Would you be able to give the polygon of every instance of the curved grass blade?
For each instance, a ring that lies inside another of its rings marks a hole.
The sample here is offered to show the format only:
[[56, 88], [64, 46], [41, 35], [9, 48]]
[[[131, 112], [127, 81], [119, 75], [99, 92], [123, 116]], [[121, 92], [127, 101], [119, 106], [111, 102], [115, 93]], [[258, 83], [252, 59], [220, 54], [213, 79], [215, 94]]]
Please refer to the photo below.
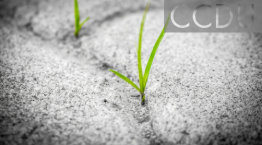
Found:
[[149, 74], [152, 64], [155, 54], [165, 34], [165, 30], [168, 25], [170, 17], [170, 14], [169, 16], [162, 31], [155, 44], [151, 53], [150, 57], [149, 57], [145, 72], [144, 77], [144, 87], [146, 87], [146, 85], [148, 78]]
[[118, 76], [125, 81], [131, 85], [137, 90], [141, 93], [141, 92], [137, 85], [135, 84], [129, 79], [123, 75], [115, 71], [110, 69], [110, 71], [117, 75]]
[[139, 39], [139, 43], [137, 51], [138, 59], [138, 64], [139, 80], [141, 92], [144, 92], [145, 87], [144, 86], [143, 72], [142, 68], [142, 64], [141, 59], [142, 59], [141, 55], [142, 43], [142, 39], [143, 29], [145, 21], [146, 15], [148, 11], [150, 5], [149, 1], [146, 6], [146, 8], [144, 12], [140, 28]]
[[79, 29], [81, 29], [81, 28], [85, 22], [87, 22], [90, 18], [91, 17], [87, 17], [80, 25]]

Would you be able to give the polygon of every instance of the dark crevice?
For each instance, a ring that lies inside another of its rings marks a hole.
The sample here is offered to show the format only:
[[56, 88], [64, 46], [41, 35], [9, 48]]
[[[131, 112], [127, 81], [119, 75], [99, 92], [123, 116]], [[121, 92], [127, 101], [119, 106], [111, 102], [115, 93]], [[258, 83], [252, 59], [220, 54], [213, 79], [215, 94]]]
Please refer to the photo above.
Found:
[[[113, 21], [114, 19], [123, 17], [129, 14], [136, 13], [141, 11], [142, 13], [145, 9], [145, 7], [143, 6], [138, 7], [140, 8], [134, 9], [126, 9], [123, 11], [117, 11], [107, 16], [100, 20], [98, 20], [93, 22], [94, 26], [95, 24], [99, 24], [97, 25], [100, 26], [104, 23], [106, 22]], [[159, 9], [159, 8], [152, 6], [149, 8], [152, 10]]]
[[116, 18], [122, 17], [124, 14], [123, 12], [117, 11], [112, 14], [105, 17], [104, 19], [96, 21], [94, 22], [98, 24], [98, 26], [100, 26], [105, 22], [111, 21]]
[[107, 69], [112, 68], [112, 66], [107, 63], [102, 63], [100, 67], [98, 67], [102, 70], [109, 70]]
[[43, 37], [38, 33], [33, 30], [32, 23], [31, 22], [29, 23], [24, 26], [27, 31], [31, 33], [35, 36], [39, 38], [44, 41], [48, 41], [51, 40]]
[[[147, 110], [140, 119], [140, 121], [136, 118], [135, 118], [139, 124], [139, 128], [143, 128], [144, 125], [148, 128], [147, 129], [143, 131], [149, 131], [145, 136], [142, 137], [149, 141], [150, 145], [162, 145], [163, 141], [158, 137], [154, 129], [153, 122], [152, 124], [152, 119], [150, 116], [147, 99], [146, 103], [143, 107], [147, 107]], [[80, 37], [86, 36], [90, 37], [90, 35], [95, 33], [96, 30], [100, 26], [104, 23], [106, 22], [115, 20], [116, 18], [120, 18], [126, 16], [126, 15], [131, 13], [135, 13], [139, 11], [144, 11], [145, 6], [142, 6], [137, 9], [139, 10], [129, 9], [122, 12], [121, 11], [117, 11], [112, 14], [107, 16], [101, 20], [95, 21], [92, 23], [99, 25], [92, 28], [96, 29], [95, 30], [91, 30], [91, 28], [88, 28], [88, 33], [84, 33], [80, 34]], [[58, 44], [59, 42], [63, 44], [64, 45], [72, 45], [72, 43], [76, 41], [75, 45], [73, 44], [74, 47], [81, 48], [81, 42], [78, 46], [78, 42], [80, 42], [80, 38], [76, 39], [71, 31], [67, 30], [68, 32], [65, 33], [61, 35], [61, 39], [55, 38], [55, 42]], [[24, 30], [27, 32], [31, 33], [36, 37], [40, 38], [42, 40], [47, 42], [51, 41], [51, 38], [46, 38], [34, 30], [32, 21], [33, 19], [32, 17], [29, 22], [25, 25], [21, 27], [17, 26], [15, 26], [22, 29], [20, 30]], [[91, 59], [97, 61], [95, 65], [99, 70], [104, 71], [108, 71], [109, 68], [114, 69], [114, 67], [108, 63], [103, 61], [98, 58], [93, 54], [91, 54]], [[37, 128], [37, 126], [36, 126], [27, 134], [25, 134], [21, 137], [25, 139], [27, 138], [32, 134], [34, 133]], [[115, 103], [114, 102], [111, 106], [117, 110], [121, 110], [121, 106], [120, 106]], [[13, 20], [15, 14], [16, 8], [13, 8], [12, 11], [11, 16]], [[39, 12], [38, 8], [36, 12], [35, 12], [33, 17], [38, 15]], [[81, 49], [81, 53], [85, 54], [86, 53], [84, 49]], [[108, 100], [104, 99], [104, 103], [108, 103]], [[128, 77], [130, 78], [131, 75], [129, 73]], [[2, 13], [0, 13], [0, 17], [2, 17]], [[153, 6], [151, 9], [155, 9]], [[57, 37], [57, 34], [54, 35]], [[140, 95], [137, 96], [140, 97]]]

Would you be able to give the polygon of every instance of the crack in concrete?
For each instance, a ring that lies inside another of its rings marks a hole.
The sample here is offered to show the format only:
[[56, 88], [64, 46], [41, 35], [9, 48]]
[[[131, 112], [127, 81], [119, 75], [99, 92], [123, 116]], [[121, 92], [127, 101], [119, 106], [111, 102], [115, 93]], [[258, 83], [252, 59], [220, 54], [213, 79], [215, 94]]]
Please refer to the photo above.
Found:
[[[152, 124], [152, 118], [150, 118], [149, 110], [147, 105], [145, 106], [141, 106], [147, 108], [145, 114], [139, 117], [138, 118], [139, 114], [132, 114], [134, 115], [134, 119], [138, 122], [139, 127], [141, 131], [141, 135], [147, 140], [148, 140], [150, 145], [161, 145], [162, 143], [160, 139], [157, 136], [154, 130], [154, 128]], [[32, 17], [30, 17], [28, 21], [25, 25], [21, 26], [17, 25], [14, 21], [14, 26], [22, 29], [25, 29], [27, 33], [32, 33], [35, 37], [39, 38], [44, 42], [48, 42], [52, 39], [49, 39], [44, 37], [36, 31], [34, 30], [32, 22], [33, 18], [34, 17], [38, 15], [39, 11], [37, 8]], [[123, 17], [129, 13], [131, 13], [138, 12], [131, 9], [127, 10], [125, 13], [118, 11], [112, 14], [107, 16], [101, 20], [95, 21], [94, 20], [93, 24], [98, 24], [98, 26], [93, 29], [98, 29], [100, 25], [106, 22], [114, 20], [116, 18]], [[109, 68], [113, 68], [111, 65], [98, 59], [95, 55], [92, 55], [95, 60], [99, 61], [99, 63], [95, 65], [98, 68], [103, 71], [107, 70]], [[70, 37], [71, 33], [67, 33], [63, 36], [63, 40], [56, 40], [57, 43], [62, 42], [66, 45], [69, 43], [65, 42], [65, 40], [69, 37]], [[26, 138], [34, 132], [37, 128], [37, 126], [34, 126], [31, 131], [27, 134], [23, 134], [23, 138]], [[113, 102], [112, 108], [113, 107], [114, 108], [115, 107], [119, 109], [119, 105], [118, 104]], [[11, 17], [11, 19], [14, 19], [14, 15], [17, 9], [18, 8], [14, 8], [12, 13], [14, 13]], [[137, 111], [140, 111], [141, 108], [137, 108], [136, 112]], [[144, 7], [141, 7], [140, 10], [144, 10]], [[75, 41], [80, 41], [79, 39]], [[84, 36], [86, 35], [81, 35]]]

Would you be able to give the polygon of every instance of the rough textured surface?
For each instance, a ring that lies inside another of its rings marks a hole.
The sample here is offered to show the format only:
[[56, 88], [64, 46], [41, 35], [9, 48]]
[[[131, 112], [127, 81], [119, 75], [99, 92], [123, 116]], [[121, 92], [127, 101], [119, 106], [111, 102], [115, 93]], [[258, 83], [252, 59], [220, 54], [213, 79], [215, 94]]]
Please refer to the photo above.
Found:
[[96, 144], [102, 144], [106, 142], [113, 144], [119, 143], [124, 144], [132, 144], [145, 143], [145, 139], [141, 138], [139, 134], [135, 133], [138, 127], [129, 110], [113, 101], [119, 100], [115, 95], [111, 84], [116, 84], [114, 87], [118, 86], [116, 82], [112, 80], [108, 81], [103, 77], [98, 76], [96, 67], [88, 65], [83, 66], [60, 58], [50, 50], [53, 46], [47, 45], [34, 38], [28, 42], [29, 37], [27, 37], [23, 34], [8, 32], [8, 37], [5, 33], [2, 38], [6, 37], [1, 43], [10, 42], [6, 45], [1, 45], [1, 133], [2, 143], [6, 144], [10, 144], [14, 141], [19, 144], [77, 144], [81, 143]]
[[[146, 93], [148, 97], [150, 114], [153, 119], [152, 123], [158, 135], [164, 143], [199, 144], [222, 143], [231, 144], [257, 144], [261, 143], [261, 109], [262, 81], [261, 77], [262, 57], [261, 41], [252, 35], [244, 34], [208, 34], [204, 33], [194, 34], [186, 33], [188, 34], [167, 34], [163, 40], [154, 61], [153, 67], [148, 83], [148, 89]], [[135, 78], [138, 78], [136, 64], [136, 53], [135, 44], [131, 43], [137, 40], [136, 26], [140, 23], [136, 21], [130, 21], [127, 17], [121, 21], [117, 21], [118, 25], [108, 24], [113, 26], [105, 32], [100, 32], [105, 35], [96, 40], [97, 44], [95, 48], [100, 59], [114, 66], [121, 72], [128, 74]], [[160, 11], [155, 11], [148, 14], [144, 35], [143, 50], [143, 65], [145, 69], [147, 60], [163, 25], [162, 21], [163, 17]], [[128, 30], [123, 28], [127, 22], [132, 26]], [[131, 15], [131, 19], [139, 19], [138, 15]], [[113, 36], [108, 39], [107, 35]], [[104, 43], [99, 43], [102, 39]], [[127, 31], [130, 33], [122, 33]], [[117, 35], [118, 31], [121, 35]]]
[[[0, 144], [88, 144], [95, 145], [100, 144], [117, 145], [127, 144], [138, 145], [147, 144], [154, 145], [161, 144], [165, 145], [180, 144], [244, 144], [262, 144], [262, 55], [261, 34], [219, 33], [175, 33], [166, 34], [160, 46], [153, 63], [146, 91], [146, 106], [141, 106], [138, 92], [106, 69], [113, 68], [126, 75], [138, 84], [136, 50], [139, 28], [145, 1], [137, 1], [79, 0], [82, 19], [87, 16], [91, 17], [82, 30], [79, 39], [73, 38], [73, 29], [74, 25], [72, 2], [61, 0], [54, 1], [46, 0], [42, 1], [32, 0], [5, 0], [0, 2], [0, 100]], [[147, 16], [143, 38], [143, 69], [145, 66], [153, 46], [163, 27], [163, 1], [152, 1], [152, 6]]]

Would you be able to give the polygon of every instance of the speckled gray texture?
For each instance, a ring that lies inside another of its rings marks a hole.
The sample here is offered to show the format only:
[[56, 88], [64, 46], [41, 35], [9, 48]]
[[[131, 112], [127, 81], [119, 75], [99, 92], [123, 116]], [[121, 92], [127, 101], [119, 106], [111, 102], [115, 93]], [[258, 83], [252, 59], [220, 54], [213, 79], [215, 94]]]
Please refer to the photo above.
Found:
[[[67, 0], [57, 0], [53, 1], [49, 0], [45, 0], [40, 2], [37, 6], [38, 8], [36, 16], [32, 18], [32, 28], [34, 32], [38, 34], [42, 37], [46, 39], [55, 39], [59, 38], [62, 39], [67, 36], [63, 35], [64, 34], [72, 33], [72, 29], [74, 29], [74, 16], [73, 1]], [[131, 12], [144, 9], [145, 0], [132, 0], [134, 1], [126, 0], [116, 0], [112, 1], [106, 0], [83, 0], [79, 2], [79, 6], [80, 15], [82, 19], [81, 21], [87, 17], [92, 18], [85, 25], [80, 33], [84, 32], [82, 34], [89, 35], [90, 30], [92, 33], [92, 28], [98, 26], [104, 22], [109, 21], [115, 18]], [[161, 6], [161, 1], [153, 1], [152, 4], [158, 7]]]
[[[161, 44], [155, 58], [149, 79], [146, 94], [148, 99], [150, 114], [153, 123], [153, 128], [164, 143], [189, 144], [260, 144], [261, 140], [262, 118], [261, 119], [262, 109], [261, 105], [262, 89], [262, 57], [261, 40], [255, 40], [261, 38], [246, 34], [237, 33], [223, 34], [216, 33], [212, 34], [202, 33], [196, 34], [190, 33], [171, 34], [166, 34]], [[138, 78], [137, 71], [135, 42], [137, 42], [138, 31], [137, 30], [142, 13], [138, 15], [135, 14], [116, 22], [118, 24], [105, 24], [104, 27], [110, 26], [106, 32], [101, 32], [101, 39], [97, 39], [96, 47], [98, 58], [114, 66], [119, 71], [125, 74], [130, 74], [134, 78]], [[154, 11], [149, 13], [145, 24], [142, 61], [144, 68], [156, 40], [163, 26], [161, 11]], [[127, 23], [131, 26], [126, 29], [124, 27]], [[98, 43], [103, 39], [103, 43]], [[108, 35], [112, 37], [105, 37]]]
[[102, 75], [98, 76], [96, 68], [88, 65], [83, 66], [79, 66], [79, 64], [62, 59], [50, 49], [54, 47], [41, 42], [37, 39], [31, 39], [29, 42], [30, 37], [23, 34], [8, 31], [9, 36], [5, 34], [1, 35], [1, 83], [1, 144], [14, 144], [12, 143], [24, 144], [102, 144], [106, 143], [111, 144], [146, 144], [146, 140], [140, 137], [137, 123], [130, 112], [128, 108], [118, 104], [120, 99], [114, 91], [114, 87], [118, 86], [117, 82], [112, 80], [108, 81]]
[[[19, 1], [11, 0], [16, 3], [10, 3], [0, 12], [0, 16], [6, 15], [0, 23], [0, 112], [0, 144], [86, 144], [95, 145], [99, 144], [116, 145], [122, 145], [126, 144], [139, 145], [149, 144], [154, 145], [193, 144], [237, 144], [241, 145], [262, 144], [262, 89], [262, 57], [261, 34], [221, 33], [167, 33], [161, 43], [153, 63], [146, 91], [146, 106], [141, 106], [138, 92], [106, 69], [112, 68], [126, 75], [138, 84], [136, 50], [140, 23], [145, 1], [124, 1], [120, 5], [118, 1], [97, 1], [79, 0], [82, 18], [90, 15], [92, 20], [84, 27], [79, 39], [73, 38], [73, 22], [72, 5], [70, 1], [46, 1], [27, 0]], [[153, 7], [149, 11], [144, 28], [142, 55], [144, 69], [153, 46], [163, 27], [163, 18], [162, 1], [153, 1]]]

